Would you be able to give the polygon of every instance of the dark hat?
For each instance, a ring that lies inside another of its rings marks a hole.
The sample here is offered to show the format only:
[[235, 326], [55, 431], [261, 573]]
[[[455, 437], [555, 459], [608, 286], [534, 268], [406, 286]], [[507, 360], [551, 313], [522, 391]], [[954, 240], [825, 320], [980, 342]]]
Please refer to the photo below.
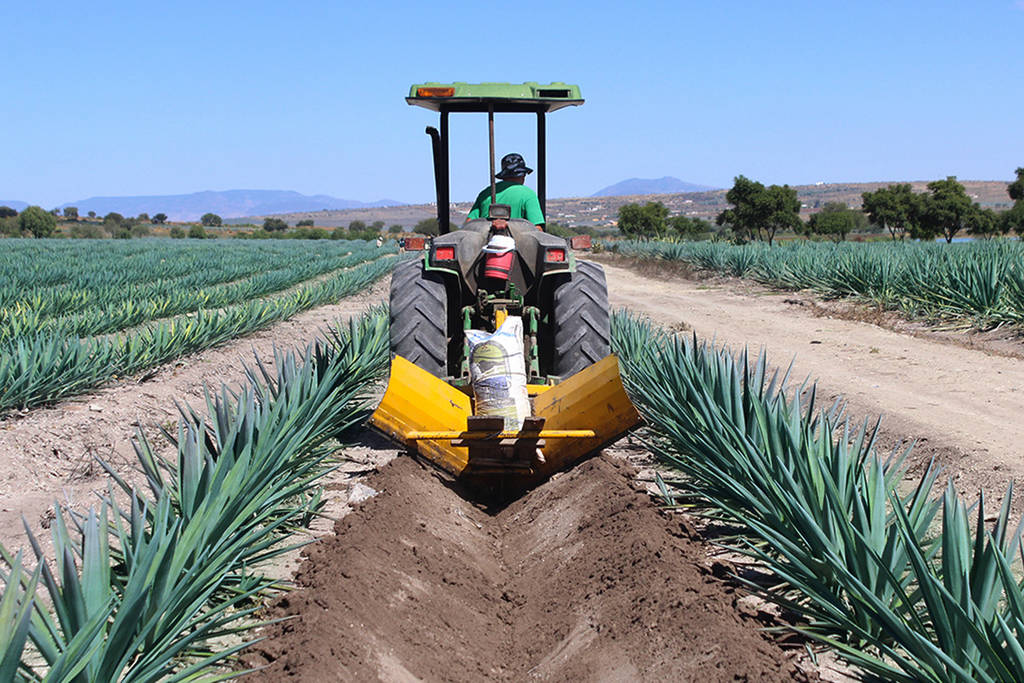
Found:
[[534, 171], [527, 167], [523, 158], [520, 154], [515, 153], [511, 153], [504, 156], [501, 161], [502, 170], [495, 174], [496, 177], [503, 179], [515, 177], [523, 177]]

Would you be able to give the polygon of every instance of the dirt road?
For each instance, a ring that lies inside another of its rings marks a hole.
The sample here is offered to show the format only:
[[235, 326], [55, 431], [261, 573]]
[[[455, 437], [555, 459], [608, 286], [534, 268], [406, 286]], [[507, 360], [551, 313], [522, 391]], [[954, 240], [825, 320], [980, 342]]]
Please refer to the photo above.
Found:
[[934, 456], [970, 500], [981, 488], [1000, 497], [1010, 481], [1024, 478], [1024, 360], [964, 347], [946, 339], [909, 336], [870, 323], [817, 316], [808, 296], [777, 292], [743, 281], [707, 282], [673, 276], [645, 277], [623, 266], [605, 263], [612, 308], [624, 307], [672, 329], [692, 329], [700, 339], [716, 339], [736, 350], [767, 348], [770, 363], [785, 367], [794, 358], [793, 375], [799, 381], [809, 376], [817, 380], [823, 398], [846, 397], [850, 415], [858, 421], [883, 415], [883, 428], [889, 444], [898, 439], [919, 440], [913, 461], [920, 466]]

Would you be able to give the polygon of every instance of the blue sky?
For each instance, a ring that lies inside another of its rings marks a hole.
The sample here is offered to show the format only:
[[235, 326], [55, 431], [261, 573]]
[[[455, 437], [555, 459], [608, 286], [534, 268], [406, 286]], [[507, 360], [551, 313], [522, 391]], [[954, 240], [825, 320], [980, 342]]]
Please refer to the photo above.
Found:
[[[96, 195], [166, 194], [242, 188], [285, 189], [364, 200], [430, 201], [433, 195], [429, 145], [423, 130], [437, 115], [404, 103], [409, 84], [426, 81], [562, 81], [580, 84], [587, 104], [549, 116], [549, 196], [580, 196], [626, 178], [673, 176], [692, 182], [727, 187], [738, 173], [768, 183], [791, 183], [934, 179], [954, 174], [963, 179], [1009, 179], [1024, 162], [1024, 0], [957, 2], [534, 2], [329, 3], [325, 2], [57, 2], [0, 4], [0, 88], [0, 197], [51, 206]], [[471, 199], [487, 181], [485, 118], [460, 116], [453, 119], [453, 199]], [[498, 154], [515, 150], [534, 160], [533, 123], [529, 117], [498, 117]]]

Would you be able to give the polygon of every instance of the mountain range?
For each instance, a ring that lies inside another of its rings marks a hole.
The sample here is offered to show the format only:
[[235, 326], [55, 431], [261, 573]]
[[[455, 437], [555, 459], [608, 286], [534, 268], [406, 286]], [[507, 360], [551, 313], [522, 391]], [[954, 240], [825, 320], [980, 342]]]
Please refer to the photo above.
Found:
[[93, 211], [100, 216], [113, 212], [134, 216], [144, 212], [150, 214], [165, 213], [171, 221], [190, 221], [199, 219], [203, 214], [210, 212], [225, 218], [264, 215], [300, 211], [311, 211], [400, 205], [399, 201], [384, 199], [373, 202], [363, 202], [338, 198], [327, 195], [304, 195], [294, 191], [272, 190], [228, 190], [224, 191], [207, 191], [177, 195], [134, 196], [118, 197], [93, 197], [63, 204], [59, 208], [70, 206], [77, 207], [81, 216]]
[[690, 183], [671, 176], [655, 179], [630, 178], [606, 187], [591, 195], [592, 197], [681, 193], [710, 191], [718, 188]]
[[29, 205], [25, 202], [13, 200], [0, 200], [0, 206], [5, 206], [13, 209], [20, 212]]

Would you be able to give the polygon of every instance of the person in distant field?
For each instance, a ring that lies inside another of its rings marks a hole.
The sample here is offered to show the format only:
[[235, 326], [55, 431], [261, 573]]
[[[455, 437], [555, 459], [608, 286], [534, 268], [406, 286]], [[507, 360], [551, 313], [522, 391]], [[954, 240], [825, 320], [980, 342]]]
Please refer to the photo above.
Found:
[[[525, 179], [533, 170], [527, 167], [523, 157], [515, 152], [504, 156], [501, 161], [501, 170], [494, 176], [500, 180], [496, 185], [496, 203], [511, 205], [511, 218], [524, 218], [543, 230], [545, 221], [537, 195], [531, 188], [525, 186]], [[480, 192], [469, 214], [467, 219], [486, 218], [491, 202], [490, 185]]]

